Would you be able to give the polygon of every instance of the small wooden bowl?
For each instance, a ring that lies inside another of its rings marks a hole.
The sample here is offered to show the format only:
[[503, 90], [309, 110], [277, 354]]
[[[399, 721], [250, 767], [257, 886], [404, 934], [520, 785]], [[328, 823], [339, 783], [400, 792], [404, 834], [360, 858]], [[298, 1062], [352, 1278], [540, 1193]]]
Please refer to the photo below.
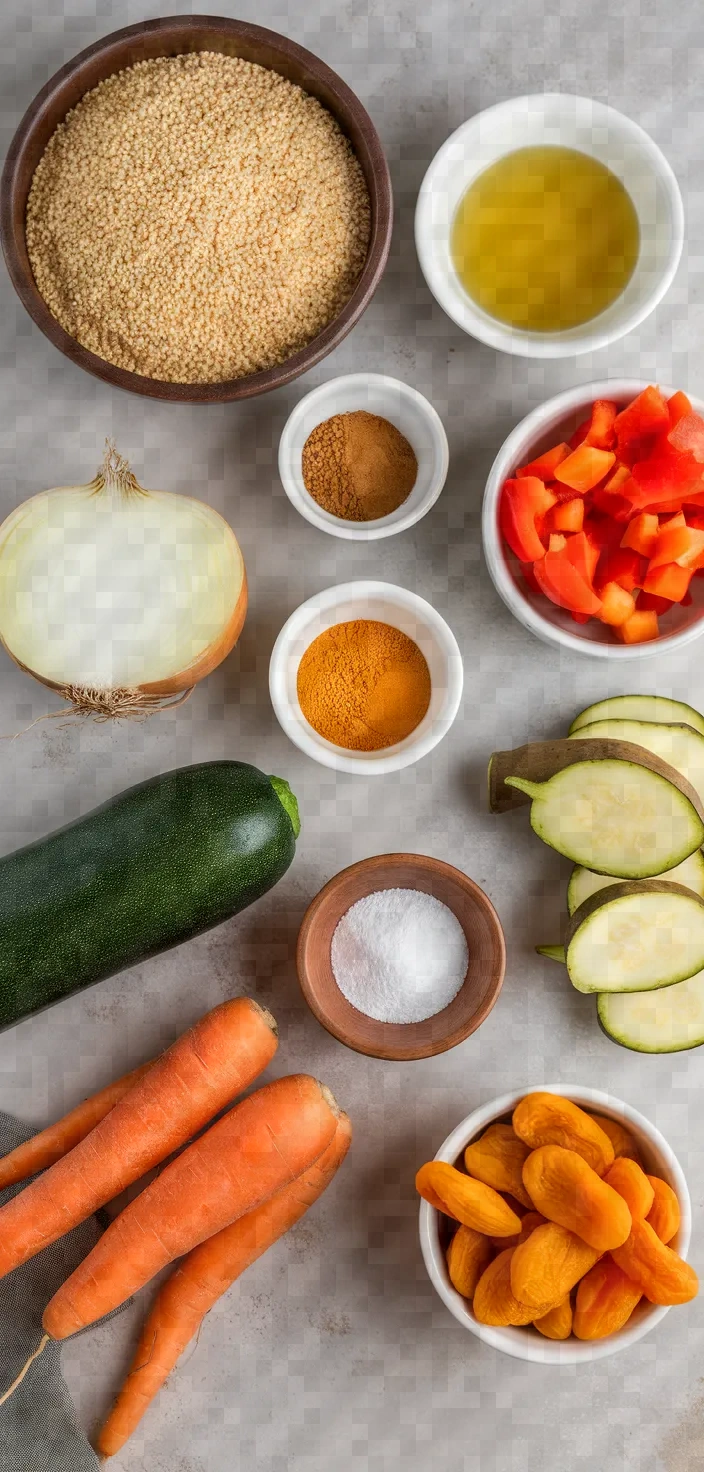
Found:
[[[249, 398], [285, 384], [314, 366], [340, 343], [365, 311], [383, 274], [390, 246], [392, 226], [392, 191], [388, 168], [378, 134], [362, 103], [338, 75], [309, 51], [276, 32], [238, 20], [195, 15], [160, 19], [139, 23], [106, 36], [73, 58], [45, 84], [27, 111], [11, 143], [2, 174], [0, 214], [0, 238], [10, 278], [26, 310], [45, 335], [73, 362], [111, 385], [152, 398], [179, 402], [210, 403]], [[171, 383], [118, 368], [82, 346], [54, 318], [36, 286], [28, 256], [25, 233], [26, 204], [33, 174], [53, 132], [84, 94], [114, 73], [144, 60], [205, 50], [243, 58], [281, 74], [319, 100], [334, 116], [351, 143], [364, 174], [371, 202], [371, 233], [366, 261], [356, 287], [340, 313], [306, 347], [275, 367], [242, 378], [213, 383]]]
[[[297, 957], [298, 976], [305, 999], [321, 1025], [348, 1048], [368, 1056], [401, 1061], [429, 1057], [451, 1049], [478, 1029], [493, 1007], [502, 985], [505, 968], [505, 946], [502, 928], [494, 907], [481, 889], [459, 869], [431, 857], [402, 853], [377, 856], [361, 861], [338, 873], [319, 893], [306, 911], [298, 938]], [[367, 1016], [348, 1003], [334, 979], [331, 962], [331, 941], [338, 922], [352, 905], [370, 893], [389, 888], [418, 889], [437, 898], [451, 909], [464, 929], [469, 953], [468, 971], [461, 989], [449, 1006], [424, 1022], [405, 1024], [379, 1022]]]

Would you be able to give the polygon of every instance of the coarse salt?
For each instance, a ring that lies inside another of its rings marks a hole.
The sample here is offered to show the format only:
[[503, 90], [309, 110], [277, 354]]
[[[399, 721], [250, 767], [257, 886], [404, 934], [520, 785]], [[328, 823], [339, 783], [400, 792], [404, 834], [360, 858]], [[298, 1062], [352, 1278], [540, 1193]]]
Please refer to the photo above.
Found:
[[453, 911], [433, 896], [414, 889], [392, 888], [371, 893], [354, 904], [341, 918], [333, 935], [331, 950], [332, 971], [341, 992], [354, 1007], [376, 1021], [405, 1024], [423, 1021], [442, 1011], [457, 995], [465, 979], [469, 957], [465, 934]]

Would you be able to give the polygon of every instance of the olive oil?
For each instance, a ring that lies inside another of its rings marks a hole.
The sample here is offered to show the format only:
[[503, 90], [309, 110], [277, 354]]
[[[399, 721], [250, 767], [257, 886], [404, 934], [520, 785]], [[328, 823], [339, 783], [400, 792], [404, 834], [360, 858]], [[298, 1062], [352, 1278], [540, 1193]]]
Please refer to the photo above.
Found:
[[576, 150], [555, 146], [534, 146], [506, 154], [471, 183], [457, 209], [451, 232], [451, 250], [455, 269], [465, 289], [480, 307], [502, 322], [523, 330], [553, 332], [583, 324], [605, 310], [621, 293], [632, 275], [638, 257], [640, 237], [638, 217], [630, 196], [616, 175], [601, 162]]

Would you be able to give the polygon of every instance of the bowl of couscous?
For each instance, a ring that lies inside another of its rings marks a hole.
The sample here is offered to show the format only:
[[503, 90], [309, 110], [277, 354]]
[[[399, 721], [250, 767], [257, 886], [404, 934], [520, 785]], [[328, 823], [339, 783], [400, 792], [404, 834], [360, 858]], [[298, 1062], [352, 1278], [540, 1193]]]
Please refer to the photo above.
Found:
[[218, 402], [254, 396], [292, 380], [332, 351], [363, 314], [384, 271], [391, 238], [392, 198], [388, 169], [377, 132], [361, 102], [339, 77], [311, 53], [281, 35], [237, 20], [195, 16], [148, 21], [111, 34], [78, 55], [45, 84], [19, 125], [5, 163], [2, 187], [1, 236], [8, 272], [25, 307], [49, 340], [78, 365], [110, 384], [151, 397], [184, 402]]

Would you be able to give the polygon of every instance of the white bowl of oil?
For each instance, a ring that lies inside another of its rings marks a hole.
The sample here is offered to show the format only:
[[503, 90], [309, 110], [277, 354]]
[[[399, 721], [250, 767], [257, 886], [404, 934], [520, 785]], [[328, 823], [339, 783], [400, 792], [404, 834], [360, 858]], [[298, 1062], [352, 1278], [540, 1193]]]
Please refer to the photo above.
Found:
[[[678, 183], [663, 153], [640, 126], [611, 107], [590, 99], [562, 93], [515, 98], [477, 114], [448, 138], [431, 163], [420, 189], [415, 218], [416, 249], [426, 282], [445, 313], [469, 334], [501, 351], [532, 358], [564, 357], [603, 348], [635, 328], [651, 313], [670, 286], [680, 258], [684, 235], [684, 213]], [[540, 211], [556, 207], [549, 180], [555, 173], [558, 152], [563, 186], [559, 218]], [[550, 298], [555, 278], [545, 265], [553, 264], [560, 279], [559, 304]], [[506, 254], [509, 240], [523, 242], [524, 255]], [[489, 216], [496, 203], [503, 173], [503, 208]], [[544, 250], [530, 249], [530, 240], [543, 239]], [[479, 238], [495, 248], [477, 250]]]

